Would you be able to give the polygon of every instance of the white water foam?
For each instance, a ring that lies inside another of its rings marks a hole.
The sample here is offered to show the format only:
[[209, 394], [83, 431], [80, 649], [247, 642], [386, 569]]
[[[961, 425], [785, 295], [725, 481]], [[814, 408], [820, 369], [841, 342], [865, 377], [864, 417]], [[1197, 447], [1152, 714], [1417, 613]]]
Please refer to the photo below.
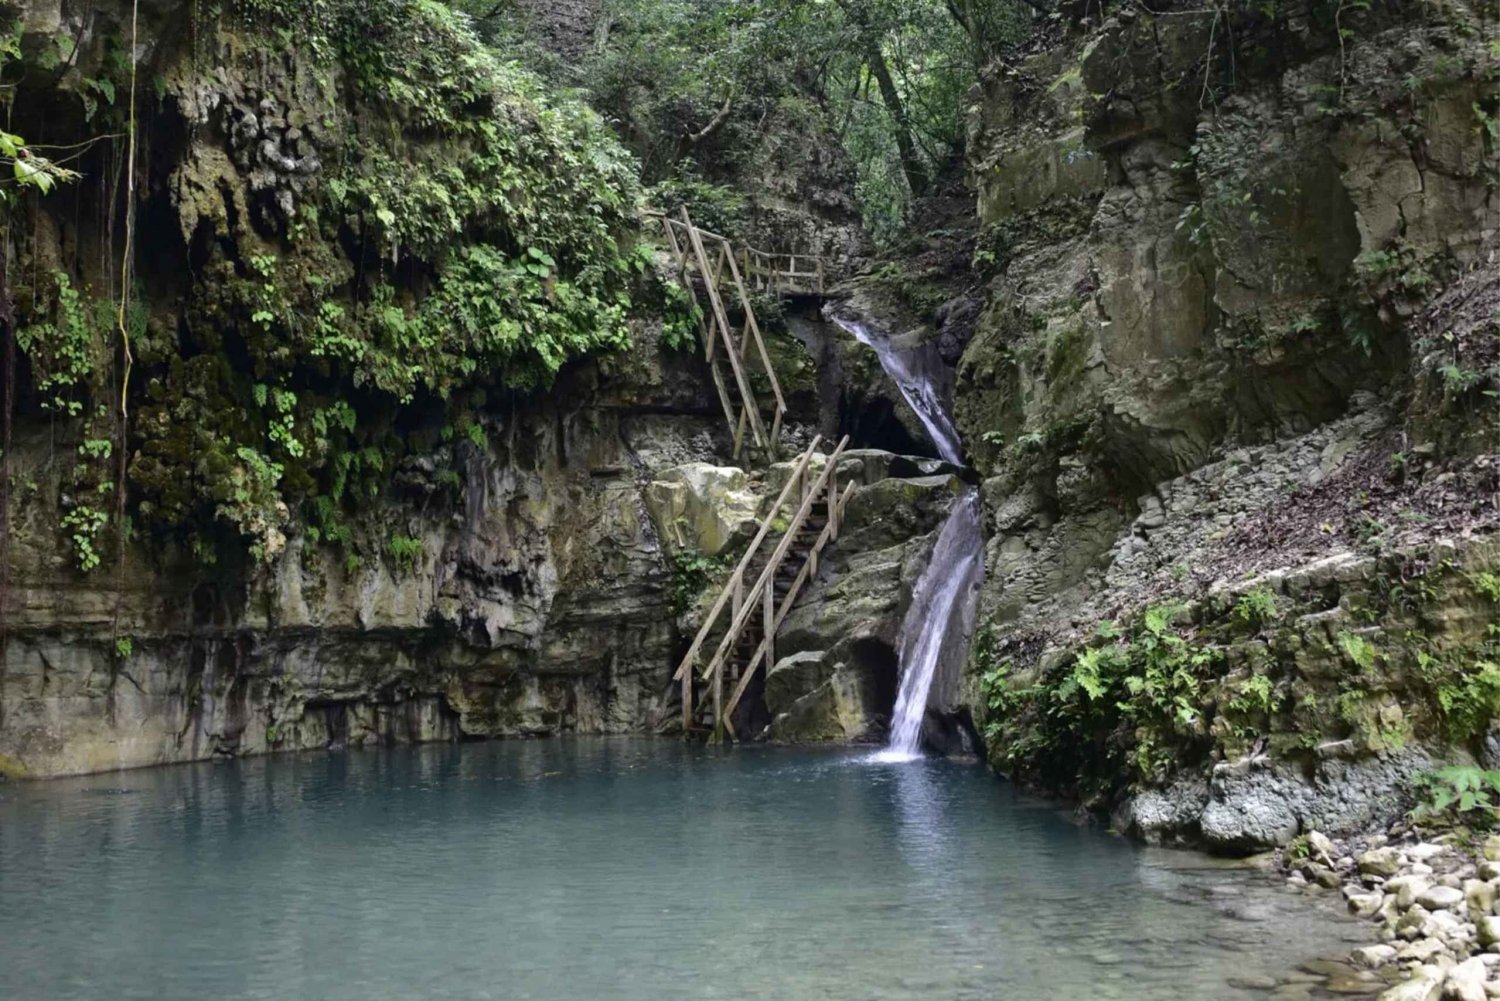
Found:
[[[887, 748], [870, 757], [874, 763], [904, 763], [920, 758], [922, 725], [934, 677], [946, 658], [965, 655], [977, 604], [978, 585], [983, 576], [983, 548], [978, 491], [968, 486], [954, 503], [927, 566], [913, 590], [912, 601], [901, 627], [900, 685]], [[872, 349], [924, 426], [944, 459], [958, 465], [963, 461], [958, 433], [941, 400], [930, 368], [917, 354], [898, 351], [860, 321], [834, 315], [833, 321]]]

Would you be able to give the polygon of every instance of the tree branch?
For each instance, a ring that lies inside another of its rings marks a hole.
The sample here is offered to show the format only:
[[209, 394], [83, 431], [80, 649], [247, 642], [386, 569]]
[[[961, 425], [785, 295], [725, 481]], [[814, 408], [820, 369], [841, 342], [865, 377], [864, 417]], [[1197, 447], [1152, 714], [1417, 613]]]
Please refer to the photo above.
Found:
[[689, 144], [696, 144], [706, 138], [719, 128], [727, 119], [731, 112], [737, 91], [736, 86], [732, 85], [721, 109], [705, 127], [696, 133], [684, 133]]

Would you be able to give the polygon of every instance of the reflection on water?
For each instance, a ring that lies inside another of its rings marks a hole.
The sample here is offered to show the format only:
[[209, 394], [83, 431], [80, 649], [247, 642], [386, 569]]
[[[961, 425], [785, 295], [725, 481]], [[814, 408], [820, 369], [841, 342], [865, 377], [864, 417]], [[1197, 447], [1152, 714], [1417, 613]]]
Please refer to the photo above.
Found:
[[1316, 952], [1334, 951], [1352, 928], [1258, 878], [1202, 865], [1198, 857], [1143, 851], [1107, 834], [1070, 825], [1053, 807], [1020, 798], [982, 770], [934, 760], [891, 766], [836, 753], [746, 749], [726, 755], [665, 741], [579, 739], [286, 757], [0, 788], [0, 997], [7, 999], [538, 999], [755, 999], [881, 1001], [888, 999], [1234, 999], [1226, 976], [1278, 972]]

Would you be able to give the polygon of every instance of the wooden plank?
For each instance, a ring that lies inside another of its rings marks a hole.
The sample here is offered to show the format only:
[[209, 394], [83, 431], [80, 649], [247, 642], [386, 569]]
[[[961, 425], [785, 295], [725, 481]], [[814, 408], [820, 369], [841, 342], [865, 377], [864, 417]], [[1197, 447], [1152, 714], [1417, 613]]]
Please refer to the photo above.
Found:
[[[762, 588], [771, 586], [775, 574], [811, 509], [814, 500], [827, 477], [831, 476], [848, 442], [847, 434], [835, 450], [819, 477], [806, 492], [796, 514], [791, 520], [779, 544], [772, 554], [756, 583], [749, 589], [749, 598], [751, 605], [758, 599]], [[734, 620], [710, 663], [710, 669], [743, 630], [752, 608], [748, 605]], [[746, 671], [753, 673], [754, 661]], [[703, 678], [709, 677], [706, 671]]]
[[[750, 427], [755, 442], [764, 448], [766, 444], [766, 434], [755, 402], [755, 398], [733, 346], [730, 342], [730, 326], [723, 303], [714, 284], [706, 282], [706, 290], [721, 332], [731, 350], [727, 352], [741, 397], [745, 403], [750, 417]], [[682, 214], [684, 223], [688, 226], [688, 237], [701, 271], [706, 276], [709, 272], [708, 256], [699, 231], [691, 226], [691, 221], [684, 207]]]
[[[775, 401], [775, 409], [778, 414], [786, 410], [786, 403], [760, 329], [754, 314], [753, 307], [733, 257], [729, 258], [732, 279], [739, 294], [746, 313], [746, 324], [756, 345], [770, 384]], [[776, 443], [773, 438], [766, 447], [774, 453]]]
[[[814, 438], [768, 513], [735, 570], [737, 576], [742, 578], [771, 528], [772, 523], [785, 505], [797, 475], [806, 468], [822, 439], [820, 434]], [[685, 655], [674, 678], [681, 678], [695, 660], [700, 649], [731, 596], [730, 588], [726, 586], [705, 618], [704, 622], [688, 651]]]
[[735, 429], [733, 437], [733, 458], [738, 459], [742, 451], [744, 435], [746, 428], [748, 408], [742, 408], [738, 420], [735, 424]]
[[763, 634], [767, 647], [766, 659], [769, 665], [774, 666], [775, 662], [775, 649], [774, 645], [775, 635], [775, 604], [774, 587], [768, 587], [763, 592]]

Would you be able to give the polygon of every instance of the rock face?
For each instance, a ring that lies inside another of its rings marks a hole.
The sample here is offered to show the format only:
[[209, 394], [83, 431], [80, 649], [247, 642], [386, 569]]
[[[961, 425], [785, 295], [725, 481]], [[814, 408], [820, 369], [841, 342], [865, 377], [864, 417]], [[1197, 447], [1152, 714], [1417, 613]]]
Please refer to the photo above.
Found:
[[[419, 552], [407, 562], [387, 558], [347, 567], [339, 553], [294, 535], [272, 573], [238, 579], [148, 550], [132, 553], [121, 589], [114, 574], [79, 578], [39, 509], [21, 508], [23, 524], [41, 527], [13, 538], [12, 612], [0, 686], [0, 753], [28, 775], [44, 776], [236, 754], [342, 745], [578, 731], [611, 732], [643, 729], [669, 671], [677, 639], [661, 532], [680, 527], [674, 514], [655, 522], [647, 511], [658, 492], [640, 454], [677, 458], [714, 439], [709, 418], [636, 413], [593, 384], [593, 405], [544, 407], [490, 436], [491, 448], [470, 458], [460, 505], [401, 505], [381, 513], [390, 533], [420, 540]], [[714, 498], [695, 496], [705, 543], [737, 526], [754, 499], [734, 486], [743, 478], [702, 463], [660, 471], [663, 484], [725, 487]], [[33, 438], [16, 456], [21, 476], [48, 476], [46, 440]], [[126, 637], [129, 651], [117, 657], [116, 637]]]
[[[1481, 43], [1482, 5], [1458, 2], [1428, 16], [1409, 4], [1384, 5], [1339, 35], [1309, 3], [1229, 15], [1173, 4], [1121, 7], [1076, 23], [988, 74], [970, 124], [970, 165], [983, 226], [979, 256], [990, 264], [987, 306], [958, 366], [955, 414], [985, 482], [988, 570], [968, 688], [996, 766], [1029, 783], [1081, 799], [1149, 838], [1199, 838], [1226, 850], [1280, 843], [1314, 825], [1346, 831], [1394, 809], [1397, 790], [1432, 758], [1482, 752], [1492, 701], [1463, 723], [1439, 704], [1464, 685], [1459, 673], [1425, 677], [1419, 664], [1488, 657], [1480, 625], [1494, 609], [1447, 571], [1492, 572], [1494, 410], [1466, 393], [1498, 384], [1491, 354], [1474, 347], [1495, 331], [1477, 304], [1494, 305], [1500, 213], [1491, 177], [1500, 160], [1470, 120], [1500, 56]], [[1180, 652], [1188, 681], [1162, 704], [1126, 691]], [[1441, 344], [1449, 344], [1473, 379], [1438, 390]], [[1407, 566], [1407, 600], [1374, 599], [1396, 563]], [[1132, 709], [1116, 716], [1081, 683], [1123, 692]], [[1047, 730], [1047, 701], [1074, 721], [1070, 739]]]

